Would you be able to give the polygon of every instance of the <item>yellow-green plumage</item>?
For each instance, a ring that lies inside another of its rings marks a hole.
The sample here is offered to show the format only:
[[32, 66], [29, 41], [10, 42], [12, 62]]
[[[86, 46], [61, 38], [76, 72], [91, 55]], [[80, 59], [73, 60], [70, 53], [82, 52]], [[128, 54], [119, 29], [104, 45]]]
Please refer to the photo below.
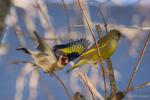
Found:
[[[100, 49], [101, 55], [102, 58], [105, 59], [109, 58], [109, 57], [113, 55], [116, 50], [118, 43], [119, 40], [121, 35], [119, 31], [115, 30], [111, 30], [113, 31], [108, 32], [106, 36], [102, 37], [101, 39], [97, 41], [98, 44]], [[72, 67], [72, 68], [67, 71], [68, 72], [77, 67], [84, 64], [91, 63], [89, 64], [94, 64], [99, 62], [99, 58], [96, 46], [94, 43], [93, 45], [80, 56]]]
[[[83, 45], [77, 44], [75, 44], [71, 46], [68, 48], [64, 48], [59, 50], [65, 53], [71, 53], [75, 51], [78, 53], [81, 53], [84, 49], [85, 48], [81, 46]], [[76, 49], [77, 50], [74, 49], [75, 47]]]

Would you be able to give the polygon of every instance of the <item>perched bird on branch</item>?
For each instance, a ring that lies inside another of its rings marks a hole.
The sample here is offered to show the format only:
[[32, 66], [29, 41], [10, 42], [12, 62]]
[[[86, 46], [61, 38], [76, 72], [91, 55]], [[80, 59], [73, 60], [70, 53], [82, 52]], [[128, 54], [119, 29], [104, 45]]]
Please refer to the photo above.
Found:
[[[103, 37], [99, 40], [97, 41], [100, 51], [102, 59], [106, 59], [112, 56], [115, 52], [117, 48], [118, 42], [120, 40], [121, 34], [118, 30], [112, 30], [110, 31]], [[75, 68], [79, 67], [80, 65], [89, 64], [96, 64], [100, 61], [99, 58], [96, 46], [96, 44], [94, 44], [83, 53], [73, 62], [72, 63], [72, 67], [68, 70], [66, 71], [68, 72], [72, 71]]]

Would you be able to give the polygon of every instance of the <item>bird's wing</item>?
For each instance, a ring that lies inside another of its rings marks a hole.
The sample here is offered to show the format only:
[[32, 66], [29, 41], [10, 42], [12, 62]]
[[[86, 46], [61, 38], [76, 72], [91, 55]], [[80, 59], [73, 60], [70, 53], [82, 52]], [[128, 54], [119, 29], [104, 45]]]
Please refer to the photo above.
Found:
[[64, 44], [56, 45], [53, 47], [53, 51], [57, 53], [59, 52], [60, 54], [60, 52], [64, 54], [67, 54], [69, 58], [69, 60], [72, 60], [80, 56], [83, 52], [87, 50], [90, 44], [90, 43], [87, 39], [83, 39], [83, 38], [79, 40], [78, 40], [68, 43]]
[[[76, 60], [71, 67], [71, 68], [66, 71], [68, 73], [72, 71], [74, 69], [80, 66], [80, 65], [87, 64], [87, 62], [90, 60], [89, 57], [90, 59], [89, 55], [92, 56], [94, 55], [91, 54], [94, 54], [92, 53], [96, 51], [96, 44], [95, 43], [88, 49], [80, 56], [81, 58]], [[107, 39], [106, 35], [105, 37], [104, 37], [97, 41], [98, 44], [101, 50], [105, 50], [105, 48], [107, 48], [110, 42], [108, 37]], [[92, 60], [92, 58], [91, 56], [91, 60]]]
[[[98, 45], [100, 48], [101, 49], [103, 50], [103, 48], [106, 48], [109, 44], [110, 43], [109, 38], [108, 39], [105, 35], [104, 37], [97, 41]], [[91, 47], [86, 50], [82, 55], [83, 56], [89, 55], [90, 53], [94, 52], [96, 48], [96, 44], [94, 43]]]
[[33, 32], [38, 42], [38, 44], [37, 49], [43, 52], [45, 52], [50, 55], [51, 55], [52, 59], [56, 59], [57, 58], [48, 44], [49, 43], [47, 43], [43, 40], [41, 38], [37, 32], [35, 31]]

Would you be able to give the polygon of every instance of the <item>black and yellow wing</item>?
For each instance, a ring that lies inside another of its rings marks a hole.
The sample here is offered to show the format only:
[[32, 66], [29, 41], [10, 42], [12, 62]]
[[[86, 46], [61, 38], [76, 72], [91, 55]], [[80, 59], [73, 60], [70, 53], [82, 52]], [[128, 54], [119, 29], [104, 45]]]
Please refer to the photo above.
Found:
[[85, 38], [81, 38], [81, 39], [74, 41], [73, 41], [69, 43], [57, 45], [56, 44], [53, 48], [53, 50], [58, 57], [60, 54], [66, 54], [68, 56], [69, 60], [70, 61], [71, 61], [76, 58], [80, 56], [83, 52], [87, 50], [90, 44], [90, 42], [86, 39]]

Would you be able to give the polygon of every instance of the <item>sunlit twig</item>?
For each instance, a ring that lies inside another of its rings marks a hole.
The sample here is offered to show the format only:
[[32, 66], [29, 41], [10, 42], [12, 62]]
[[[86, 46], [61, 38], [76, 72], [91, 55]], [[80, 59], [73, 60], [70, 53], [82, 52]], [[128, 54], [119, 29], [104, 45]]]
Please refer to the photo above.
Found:
[[94, 96], [97, 96], [100, 100], [104, 100], [103, 96], [99, 93], [93, 85], [89, 78], [84, 74], [80, 72], [78, 74], [82, 81], [83, 81], [90, 91], [92, 96], [93, 96], [93, 99], [95, 99]]
[[25, 47], [26, 45], [26, 44], [23, 32], [21, 32], [21, 30], [19, 26], [15, 26], [14, 28], [16, 32], [16, 34], [17, 36], [21, 47]]
[[[47, 5], [43, 6], [42, 7], [41, 2], [45, 2], [41, 0], [35, 0], [35, 5], [34, 5], [39, 11], [39, 15], [41, 15], [40, 19], [41, 18], [43, 18], [44, 22], [45, 23], [47, 24], [42, 26], [46, 27], [45, 30], [49, 32], [50, 34], [51, 32], [50, 36], [55, 37], [57, 37], [54, 30], [51, 22], [50, 23], [50, 18], [49, 18], [46, 6]], [[42, 19], [41, 22], [42, 24]], [[55, 42], [56, 42], [56, 41], [55, 40]]]
[[36, 100], [37, 98], [37, 94], [38, 90], [37, 90], [39, 82], [39, 72], [37, 70], [33, 70], [30, 77], [29, 84], [29, 99], [27, 100]]
[[93, 92], [90, 87], [89, 84], [85, 75], [81, 73], [79, 73], [79, 77], [83, 80], [84, 84], [86, 85], [90, 92], [93, 100], [95, 100]]
[[[90, 87], [88, 85], [89, 91], [90, 89], [90, 91], [92, 95], [93, 100], [95, 100], [94, 95]], [[88, 84], [88, 82], [87, 78], [85, 74], [83, 74], [85, 79], [85, 85], [87, 82], [87, 86]]]
[[23, 96], [23, 92], [25, 84], [25, 76], [32, 70], [32, 66], [31, 68], [32, 64], [26, 64], [22, 69], [20, 73], [17, 78], [16, 83], [16, 90], [14, 100], [22, 100]]
[[36, 9], [37, 7], [38, 9], [42, 15], [47, 24], [48, 25], [49, 25], [49, 29], [52, 30], [51, 27], [51, 26], [49, 22], [49, 20], [47, 16], [43, 10], [39, 2], [37, 1], [39, 0], [35, 0], [36, 6], [35, 4]]
[[[97, 42], [95, 38], [94, 33], [89, 23], [85, 13], [84, 9], [80, 3], [80, 0], [77, 0], [79, 6], [83, 14], [83, 18], [84, 17], [90, 31], [94, 41], [96, 45], [98, 54], [100, 60], [101, 66], [102, 64], [102, 69], [103, 71], [101, 72], [104, 72], [104, 67], [103, 60], [101, 56], [100, 50]], [[105, 99], [107, 95], [107, 88], [106, 84], [105, 73], [103, 73], [104, 77], [103, 75], [104, 85]]]

